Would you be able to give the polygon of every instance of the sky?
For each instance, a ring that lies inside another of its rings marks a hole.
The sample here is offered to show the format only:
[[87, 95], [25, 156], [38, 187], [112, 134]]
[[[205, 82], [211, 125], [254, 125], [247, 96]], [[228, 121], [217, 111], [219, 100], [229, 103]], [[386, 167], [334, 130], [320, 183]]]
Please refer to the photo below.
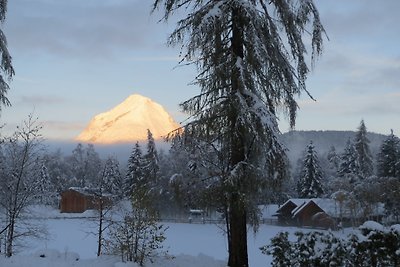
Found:
[[[1, 130], [3, 136], [11, 133], [31, 113], [43, 123], [43, 137], [52, 140], [70, 140], [76, 137], [96, 114], [107, 111], [121, 102], [130, 95], [136, 93], [148, 97], [162, 105], [179, 122], [183, 122], [187, 115], [180, 113], [179, 104], [198, 93], [200, 88], [190, 85], [197, 73], [193, 67], [178, 66], [180, 48], [166, 46], [167, 36], [174, 28], [177, 16], [167, 23], [159, 21], [162, 17], [160, 12], [151, 13], [151, 0], [13, 0], [8, 2], [8, 10], [6, 22], [2, 27], [6, 35], [16, 74], [10, 84], [10, 91], [7, 95], [13, 107], [3, 107], [0, 116], [0, 125], [6, 124]], [[310, 100], [305, 93], [298, 99], [300, 108], [296, 125], [296, 130], [356, 130], [363, 118], [369, 131], [388, 134], [392, 128], [396, 135], [400, 135], [400, 32], [399, 0], [315, 0], [318, 9], [329, 39], [325, 41], [323, 54], [316, 63], [307, 81], [307, 88], [317, 101]], [[287, 119], [281, 115], [279, 124], [282, 132], [289, 131]]]

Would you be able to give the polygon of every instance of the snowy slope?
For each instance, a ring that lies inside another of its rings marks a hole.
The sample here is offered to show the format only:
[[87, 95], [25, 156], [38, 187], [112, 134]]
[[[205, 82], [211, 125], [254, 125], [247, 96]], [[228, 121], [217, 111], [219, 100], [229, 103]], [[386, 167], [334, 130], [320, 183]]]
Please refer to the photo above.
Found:
[[157, 139], [167, 134], [171, 131], [179, 127], [172, 117], [167, 113], [163, 107], [146, 97], [136, 94], [130, 96], [120, 104], [108, 111], [95, 116], [86, 128], [76, 139], [77, 141], [86, 142], [108, 144], [129, 142], [147, 139], [147, 128], [153, 133], [153, 137]]

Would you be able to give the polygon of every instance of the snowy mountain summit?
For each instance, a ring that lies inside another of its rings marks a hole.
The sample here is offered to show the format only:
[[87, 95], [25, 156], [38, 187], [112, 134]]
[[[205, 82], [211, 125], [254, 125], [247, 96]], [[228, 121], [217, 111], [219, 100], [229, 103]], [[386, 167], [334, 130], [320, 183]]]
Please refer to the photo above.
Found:
[[155, 139], [161, 138], [179, 126], [161, 105], [146, 97], [137, 94], [133, 94], [126, 99], [121, 103], [112, 109], [108, 111], [95, 116], [90, 122], [86, 129], [76, 137], [76, 141], [106, 144], [120, 143], [144, 140], [147, 138], [147, 129], [150, 129]]

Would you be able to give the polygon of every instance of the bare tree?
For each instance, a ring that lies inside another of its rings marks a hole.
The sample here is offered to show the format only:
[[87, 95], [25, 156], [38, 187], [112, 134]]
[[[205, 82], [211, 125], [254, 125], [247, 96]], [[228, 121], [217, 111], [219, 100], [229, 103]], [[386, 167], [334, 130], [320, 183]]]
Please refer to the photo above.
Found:
[[101, 255], [105, 245], [106, 239], [104, 235], [105, 231], [113, 224], [112, 213], [113, 206], [117, 203], [114, 201], [118, 201], [122, 198], [118, 195], [114, 195], [114, 186], [115, 181], [120, 181], [120, 175], [117, 162], [113, 157], [109, 157], [106, 161], [97, 181], [95, 192], [97, 205], [98, 215], [97, 221], [98, 225], [97, 232], [98, 243], [97, 256]]
[[163, 242], [165, 239], [165, 232], [167, 228], [160, 224], [155, 212], [151, 212], [145, 207], [133, 201], [132, 204], [132, 211], [125, 211], [120, 220], [115, 220], [110, 230], [109, 249], [111, 253], [121, 255], [123, 261], [132, 261], [138, 263], [139, 266], [144, 266], [147, 261], [152, 261], [157, 256], [167, 254], [163, 249]]
[[24, 121], [21, 127], [18, 127], [12, 137], [8, 138], [1, 144], [3, 152], [3, 160], [1, 160], [1, 167], [2, 171], [0, 177], [0, 181], [1, 199], [0, 204], [5, 214], [6, 222], [8, 226], [6, 230], [6, 249], [5, 254], [9, 257], [13, 255], [13, 248], [15, 239], [22, 236], [36, 234], [27, 228], [20, 233], [17, 226], [24, 224], [22, 219], [24, 210], [37, 196], [39, 185], [39, 180], [41, 167], [37, 160], [40, 154], [42, 148], [41, 143], [42, 139], [40, 133], [41, 126], [31, 113], [26, 121]]

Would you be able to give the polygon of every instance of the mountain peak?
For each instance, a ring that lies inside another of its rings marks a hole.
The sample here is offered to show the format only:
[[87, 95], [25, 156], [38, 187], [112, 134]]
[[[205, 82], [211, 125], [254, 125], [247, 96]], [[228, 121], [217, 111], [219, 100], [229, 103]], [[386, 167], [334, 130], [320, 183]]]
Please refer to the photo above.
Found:
[[99, 114], [94, 117], [86, 128], [76, 139], [77, 141], [106, 144], [132, 142], [147, 139], [147, 128], [152, 132], [155, 139], [161, 138], [179, 126], [169, 114], [165, 110], [161, 105], [146, 97], [137, 94], [133, 94], [128, 97], [122, 102], [110, 110]]
[[120, 104], [127, 102], [125, 103], [140, 103], [153, 102], [150, 98], [137, 94], [133, 94], [129, 96]]

